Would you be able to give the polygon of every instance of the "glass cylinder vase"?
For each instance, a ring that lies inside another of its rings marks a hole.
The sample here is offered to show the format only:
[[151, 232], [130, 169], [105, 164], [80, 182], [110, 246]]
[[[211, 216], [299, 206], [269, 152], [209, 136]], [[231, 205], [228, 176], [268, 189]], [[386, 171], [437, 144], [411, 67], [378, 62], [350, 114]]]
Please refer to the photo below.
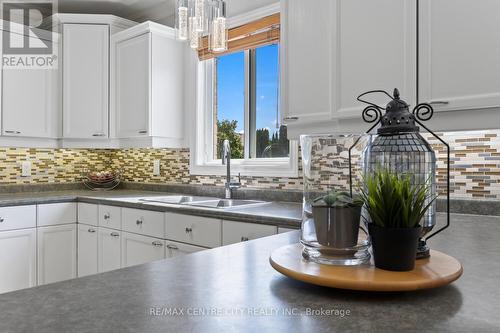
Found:
[[351, 155], [354, 173], [358, 174], [361, 169], [359, 162], [361, 159], [363, 147], [366, 146], [366, 140], [355, 135], [302, 135], [300, 139], [303, 173], [304, 190], [303, 195], [303, 216], [301, 228], [301, 242], [303, 246], [303, 258], [322, 264], [343, 265], [357, 265], [369, 261], [370, 257], [369, 249], [370, 243], [366, 227], [360, 216], [362, 207], [334, 205], [318, 205], [322, 198], [333, 190], [349, 192], [349, 149], [356, 141], [358, 142], [351, 151]]

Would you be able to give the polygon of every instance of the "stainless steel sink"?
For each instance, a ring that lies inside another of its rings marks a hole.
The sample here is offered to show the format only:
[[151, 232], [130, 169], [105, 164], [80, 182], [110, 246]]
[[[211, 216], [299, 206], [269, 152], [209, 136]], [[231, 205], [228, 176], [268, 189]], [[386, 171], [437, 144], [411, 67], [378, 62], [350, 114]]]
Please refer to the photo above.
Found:
[[185, 202], [186, 205], [202, 207], [213, 208], [224, 209], [222, 208], [241, 207], [246, 206], [259, 205], [269, 203], [264, 201], [250, 200], [226, 199], [219, 199], [215, 200], [198, 201], [190, 202]]
[[170, 204], [182, 204], [194, 202], [198, 201], [202, 201], [213, 200], [213, 198], [209, 197], [186, 196], [184, 195], [168, 195], [170, 196], [156, 197], [151, 197], [141, 198], [140, 201], [147, 202], [159, 203]]

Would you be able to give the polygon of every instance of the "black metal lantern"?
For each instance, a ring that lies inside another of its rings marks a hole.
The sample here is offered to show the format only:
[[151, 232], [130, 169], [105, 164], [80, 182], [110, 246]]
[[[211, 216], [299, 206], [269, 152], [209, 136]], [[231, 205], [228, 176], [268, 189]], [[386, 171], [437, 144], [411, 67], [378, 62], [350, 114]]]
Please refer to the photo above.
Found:
[[[436, 201], [431, 205], [421, 222], [423, 229], [420, 239], [416, 258], [424, 258], [429, 256], [429, 249], [426, 243], [428, 239], [447, 228], [450, 224], [449, 201], [449, 195], [450, 181], [449, 172], [450, 152], [449, 145], [422, 123], [432, 118], [433, 114], [433, 107], [426, 103], [418, 104], [410, 113], [408, 104], [400, 99], [399, 91], [395, 88], [393, 96], [382, 90], [369, 91], [358, 96], [358, 100], [369, 105], [362, 112], [363, 121], [375, 124], [365, 133], [369, 134], [376, 126], [380, 124], [376, 135], [371, 136], [367, 146], [363, 152], [363, 173], [373, 173], [378, 167], [383, 167], [395, 173], [410, 175], [413, 186], [428, 184], [433, 198], [436, 192], [436, 156], [430, 145], [419, 133], [419, 125], [447, 147], [447, 221], [445, 226], [430, 234], [429, 233], [436, 224]], [[392, 98], [385, 109], [375, 104], [360, 98], [372, 93], [383, 93]], [[352, 196], [352, 172], [351, 151], [359, 140], [349, 149], [350, 189]], [[382, 110], [386, 111], [383, 116]]]

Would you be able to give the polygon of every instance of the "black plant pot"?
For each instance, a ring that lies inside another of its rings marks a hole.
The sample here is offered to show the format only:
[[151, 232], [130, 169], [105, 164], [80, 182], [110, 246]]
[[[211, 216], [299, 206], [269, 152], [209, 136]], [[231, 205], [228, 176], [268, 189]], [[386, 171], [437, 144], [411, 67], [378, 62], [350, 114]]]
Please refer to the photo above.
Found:
[[375, 267], [392, 271], [408, 271], [413, 270], [415, 266], [417, 245], [422, 228], [421, 227], [411, 228], [382, 228], [371, 223], [368, 225], [371, 238]]

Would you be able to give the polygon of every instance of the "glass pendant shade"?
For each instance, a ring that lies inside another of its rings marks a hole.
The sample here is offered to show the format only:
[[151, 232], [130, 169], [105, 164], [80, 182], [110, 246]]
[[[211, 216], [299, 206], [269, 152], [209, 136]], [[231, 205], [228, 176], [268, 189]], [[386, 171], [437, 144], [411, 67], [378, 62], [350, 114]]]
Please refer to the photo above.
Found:
[[188, 40], [189, 35], [189, 19], [188, 21], [189, 13], [189, 4], [188, 0], [177, 0], [176, 3], [175, 27], [177, 39], [182, 40]]
[[205, 0], [195, 0], [194, 7], [194, 26], [196, 31], [200, 33], [203, 33], [206, 29], [206, 23], [207, 21], [205, 15], [206, 17], [206, 9], [207, 1]]
[[199, 36], [200, 34], [197, 29], [197, 22], [198, 22], [196, 17], [189, 17], [189, 44], [192, 49], [198, 49], [199, 45]]
[[217, 1], [211, 9], [211, 20], [209, 30], [209, 49], [211, 52], [218, 53], [222, 52], [227, 51], [228, 47], [227, 42], [228, 42], [228, 38], [226, 26], [226, 6], [224, 1]]

